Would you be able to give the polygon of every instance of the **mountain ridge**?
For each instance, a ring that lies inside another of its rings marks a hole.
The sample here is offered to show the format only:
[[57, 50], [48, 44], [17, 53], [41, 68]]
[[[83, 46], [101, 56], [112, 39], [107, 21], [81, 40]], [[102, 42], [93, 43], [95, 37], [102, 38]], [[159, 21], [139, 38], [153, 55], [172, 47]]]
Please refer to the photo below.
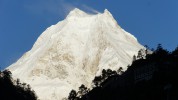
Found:
[[[103, 14], [100, 13], [95, 15], [88, 14], [78, 9], [75, 9], [69, 13], [65, 20], [59, 22], [55, 25], [53, 25], [45, 30], [36, 41], [31, 50], [26, 53], [15, 63], [8, 67], [13, 73], [14, 77], [19, 78], [32, 86], [41, 100], [60, 100], [68, 95], [68, 94], [72, 88], [77, 89], [80, 84], [84, 84], [89, 87], [91, 87], [91, 82], [95, 76], [100, 74], [102, 69], [111, 69], [116, 70], [120, 67], [123, 67], [124, 70], [126, 70], [128, 65], [132, 63], [133, 55], [137, 55], [139, 49], [144, 47], [140, 45], [135, 37], [121, 28], [117, 23], [117, 22], [109, 11], [105, 10]], [[60, 92], [63, 91], [63, 93]]]

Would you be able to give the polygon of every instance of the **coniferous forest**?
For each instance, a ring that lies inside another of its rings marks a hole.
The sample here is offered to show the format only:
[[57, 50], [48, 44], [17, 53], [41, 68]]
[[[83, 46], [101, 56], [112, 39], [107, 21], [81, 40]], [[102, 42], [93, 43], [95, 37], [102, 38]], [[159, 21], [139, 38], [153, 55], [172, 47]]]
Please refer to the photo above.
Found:
[[5, 70], [1, 72], [0, 70], [0, 100], [37, 100], [37, 97], [35, 93], [31, 88], [29, 84], [23, 83], [21, 83], [19, 79], [15, 80], [12, 77], [12, 75], [10, 71], [9, 70]]
[[113, 71], [109, 69], [106, 70], [104, 68], [100, 76], [96, 76], [93, 81], [93, 86], [91, 90], [83, 85], [83, 84], [79, 87], [78, 91], [72, 90], [69, 94], [68, 99], [71, 100], [178, 100], [178, 46], [174, 51], [170, 52], [168, 51], [161, 46], [159, 43], [155, 51], [152, 48], [152, 53], [149, 53], [149, 48], [146, 46], [147, 49], [141, 49], [138, 53], [138, 55], [133, 57], [133, 61], [132, 65], [128, 66], [127, 70], [124, 73], [122, 67], [120, 67], [117, 71]]
[[[174, 51], [170, 52], [165, 49], [159, 44], [155, 50], [150, 53], [149, 48], [139, 50], [137, 56], [133, 55], [133, 61], [132, 65], [128, 66], [127, 70], [124, 72], [122, 67], [119, 67], [118, 70], [114, 71], [110, 69], [103, 69], [101, 75], [94, 78], [92, 84], [92, 89], [87, 88], [86, 86], [82, 84], [77, 91], [73, 90], [69, 93], [68, 100], [178, 100], [178, 46]], [[27, 83], [21, 83], [19, 79], [15, 80], [13, 79], [10, 70], [0, 71], [0, 100], [37, 100], [37, 97], [35, 93]]]

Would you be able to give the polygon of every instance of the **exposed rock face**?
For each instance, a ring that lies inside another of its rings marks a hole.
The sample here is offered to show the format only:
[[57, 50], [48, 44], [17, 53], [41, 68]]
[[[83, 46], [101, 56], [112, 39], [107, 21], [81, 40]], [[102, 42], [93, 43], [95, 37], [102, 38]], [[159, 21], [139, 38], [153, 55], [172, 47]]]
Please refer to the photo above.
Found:
[[32, 49], [26, 53], [15, 63], [8, 67], [13, 73], [14, 77], [19, 78], [23, 81], [30, 84], [37, 94], [41, 100], [60, 100], [65, 97], [67, 97], [71, 89], [77, 89], [81, 84], [85, 84], [86, 86], [90, 87], [92, 80], [96, 75], [100, 74], [102, 69], [118, 69], [119, 67], [123, 67], [125, 71], [127, 66], [132, 63], [133, 55], [137, 53], [139, 49], [143, 48], [137, 41], [135, 37], [129, 33], [123, 30], [117, 23], [109, 11], [105, 10], [103, 14], [90, 15], [78, 9], [74, 9], [74, 10], [70, 12], [66, 19], [46, 29], [37, 40]]

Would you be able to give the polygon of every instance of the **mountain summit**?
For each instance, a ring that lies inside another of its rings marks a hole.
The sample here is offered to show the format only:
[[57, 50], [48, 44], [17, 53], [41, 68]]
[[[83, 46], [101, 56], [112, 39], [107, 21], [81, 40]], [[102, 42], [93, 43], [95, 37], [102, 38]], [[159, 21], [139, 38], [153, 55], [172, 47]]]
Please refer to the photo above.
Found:
[[75, 9], [71, 11], [68, 15], [69, 18], [69, 16], [78, 17], [83, 17], [88, 16], [88, 14], [81, 10], [77, 8], [75, 8]]
[[95, 15], [88, 14], [76, 8], [70, 12], [68, 16], [64, 20], [59, 22], [55, 25], [53, 25], [45, 30], [37, 40], [33, 46], [31, 50], [26, 53], [15, 63], [8, 67], [12, 72], [12, 73], [15, 78], [19, 78], [23, 81], [30, 84], [35, 91], [41, 100], [60, 100], [65, 97], [67, 97], [71, 89], [77, 89], [81, 84], [85, 84], [86, 86], [91, 87], [91, 83], [93, 78], [101, 73], [102, 69], [107, 69], [109, 68], [115, 70], [119, 69], [119, 67], [123, 67], [124, 71], [128, 67], [126, 66], [132, 63], [133, 57], [143, 46], [140, 45], [135, 37], [121, 28], [108, 10], [105, 10], [104, 13], [100, 13]]

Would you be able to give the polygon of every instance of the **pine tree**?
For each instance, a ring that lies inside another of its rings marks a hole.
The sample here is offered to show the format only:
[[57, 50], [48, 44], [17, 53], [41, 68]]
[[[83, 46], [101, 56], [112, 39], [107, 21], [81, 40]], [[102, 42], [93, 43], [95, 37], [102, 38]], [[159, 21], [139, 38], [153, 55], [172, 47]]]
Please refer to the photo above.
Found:
[[21, 79], [17, 78], [16, 83], [17, 86], [20, 86], [20, 80]]
[[123, 72], [123, 68], [121, 66], [117, 71], [117, 72], [120, 76]]
[[137, 58], [140, 59], [142, 58], [142, 54], [140, 49], [138, 52]]
[[8, 70], [4, 70], [6, 71], [1, 72], [0, 79], [0, 100], [37, 100], [37, 97], [34, 91], [30, 91], [32, 90], [25, 87], [27, 86], [22, 87], [22, 86], [16, 84], [21, 84], [20, 81], [16, 80], [16, 82], [11, 76], [11, 72]]
[[77, 97], [81, 97], [80, 98], [87, 93], [88, 93], [88, 90], [86, 86], [82, 84], [79, 88], [78, 94], [80, 95]]
[[176, 48], [172, 53], [172, 55], [177, 56], [178, 56], [178, 45]]
[[134, 54], [133, 58], [133, 62], [136, 61], [136, 56]]
[[96, 87], [100, 87], [100, 85], [102, 81], [102, 77], [100, 76], [96, 76], [93, 81], [94, 86]]
[[79, 100], [79, 98], [77, 96], [77, 92], [75, 90], [71, 90], [70, 94], [69, 92], [68, 100]]

